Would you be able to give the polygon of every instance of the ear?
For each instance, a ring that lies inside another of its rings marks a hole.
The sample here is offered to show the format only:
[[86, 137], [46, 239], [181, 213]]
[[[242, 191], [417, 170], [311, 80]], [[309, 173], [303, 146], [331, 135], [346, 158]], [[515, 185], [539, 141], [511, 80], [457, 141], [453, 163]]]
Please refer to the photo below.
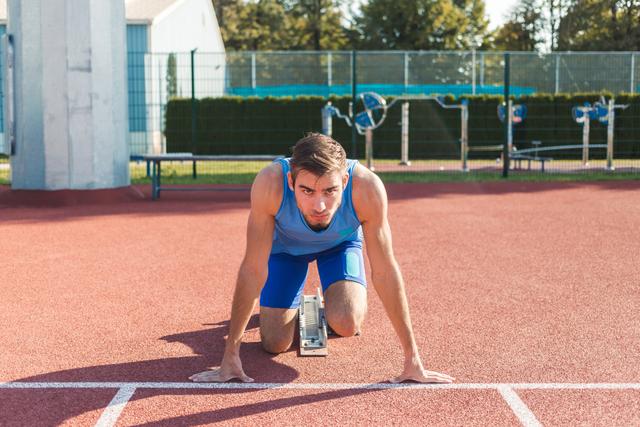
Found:
[[288, 173], [287, 171], [287, 178], [288, 186], [291, 191], [294, 191], [294, 185], [292, 177], [290, 170]]
[[346, 171], [342, 177], [342, 184], [343, 190], [345, 189], [348, 183], [349, 177], [348, 171], [347, 173]]

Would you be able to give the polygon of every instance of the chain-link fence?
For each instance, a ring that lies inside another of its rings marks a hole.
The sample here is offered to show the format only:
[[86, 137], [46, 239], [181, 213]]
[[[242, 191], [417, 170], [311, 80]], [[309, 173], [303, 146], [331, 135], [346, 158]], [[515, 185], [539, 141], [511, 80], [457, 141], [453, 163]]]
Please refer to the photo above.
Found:
[[[182, 152], [201, 154], [289, 154], [289, 147], [305, 133], [323, 131], [321, 111], [329, 100], [345, 116], [362, 112], [349, 106], [355, 95], [367, 92], [379, 93], [388, 104], [401, 97], [408, 98], [388, 109], [385, 121], [372, 134], [374, 163], [379, 171], [480, 170], [500, 171], [504, 164], [503, 145], [510, 139], [511, 168], [544, 171], [640, 170], [640, 62], [640, 53], [628, 52], [535, 53], [511, 52], [508, 66], [509, 92], [519, 110], [509, 139], [498, 113], [503, 100], [506, 64], [504, 52], [467, 51], [462, 52], [397, 51], [336, 52], [228, 52], [128, 53], [129, 142], [132, 158], [138, 161], [143, 154]], [[333, 134], [352, 156], [365, 160], [366, 147], [364, 135], [354, 137], [346, 121], [333, 115]], [[466, 117], [459, 109], [444, 109], [434, 97], [448, 95], [445, 106], [468, 104]], [[593, 111], [587, 113], [589, 123], [574, 117], [576, 108], [585, 106], [586, 102]], [[612, 98], [617, 106], [611, 118], [606, 108]], [[146, 175], [146, 168], [137, 166], [131, 176]], [[402, 106], [405, 102], [410, 106], [403, 119]], [[405, 155], [412, 165], [399, 165]]]

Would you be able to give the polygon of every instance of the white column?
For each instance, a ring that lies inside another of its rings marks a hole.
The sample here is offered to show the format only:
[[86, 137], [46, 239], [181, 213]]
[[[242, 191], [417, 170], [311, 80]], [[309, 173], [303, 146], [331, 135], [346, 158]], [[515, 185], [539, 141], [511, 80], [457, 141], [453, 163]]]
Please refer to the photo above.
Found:
[[35, 189], [44, 190], [113, 188], [129, 185], [129, 150], [126, 138], [128, 125], [125, 53], [126, 43], [125, 32], [124, 1], [82, 0], [8, 0], [8, 33], [13, 35], [15, 55], [15, 98], [16, 150], [11, 159], [13, 189]]

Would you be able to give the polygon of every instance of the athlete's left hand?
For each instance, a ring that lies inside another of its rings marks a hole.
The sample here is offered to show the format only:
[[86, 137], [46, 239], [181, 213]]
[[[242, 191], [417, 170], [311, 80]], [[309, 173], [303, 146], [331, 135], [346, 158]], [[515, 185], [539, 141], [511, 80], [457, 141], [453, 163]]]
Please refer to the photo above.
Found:
[[422, 383], [451, 383], [456, 379], [446, 374], [425, 370], [422, 365], [420, 358], [410, 357], [405, 360], [405, 365], [402, 374], [389, 381], [392, 383], [399, 383], [410, 380]]

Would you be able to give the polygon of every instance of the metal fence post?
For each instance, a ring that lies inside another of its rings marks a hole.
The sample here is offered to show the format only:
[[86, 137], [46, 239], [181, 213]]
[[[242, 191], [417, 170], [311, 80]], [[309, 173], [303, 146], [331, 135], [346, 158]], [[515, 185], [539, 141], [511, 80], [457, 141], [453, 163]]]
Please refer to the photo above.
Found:
[[462, 102], [461, 115], [461, 149], [462, 171], [467, 172], [469, 171], [468, 162], [468, 154], [469, 150], [468, 141], [468, 125], [469, 109], [468, 99], [467, 102]]
[[256, 55], [254, 51], [251, 55], [251, 86], [254, 92], [257, 86], [256, 81]]
[[409, 160], [409, 149], [408, 145], [409, 141], [409, 102], [402, 102], [401, 119], [401, 160], [400, 165], [408, 166], [412, 163]]
[[560, 84], [559, 79], [560, 75], [560, 54], [556, 52], [555, 71], [555, 94], [558, 94], [560, 90]]
[[409, 59], [408, 54], [405, 50], [404, 55], [404, 88], [405, 92], [407, 92], [409, 81]]
[[476, 96], [476, 51], [474, 48], [472, 51], [472, 94]]
[[332, 85], [332, 53], [328, 51], [327, 56], [327, 83], [330, 88]]
[[365, 138], [366, 144], [365, 142], [366, 160], [367, 168], [373, 171], [375, 170], [373, 163], [373, 131], [370, 127], [365, 130]]
[[[503, 169], [502, 176], [506, 179], [508, 176], [510, 164], [509, 149], [510, 130], [511, 124], [509, 121], [510, 114], [506, 114], [507, 118], [505, 121], [503, 153]], [[510, 93], [509, 94], [510, 86], [510, 54], [505, 52], [504, 57], [504, 94], [505, 106], [508, 108]]]
[[484, 83], [485, 77], [485, 57], [484, 53], [480, 53], [480, 84], [481, 88], [484, 86], [485, 82]]
[[357, 131], [355, 121], [356, 109], [357, 85], [356, 76], [357, 78], [356, 65], [356, 60], [357, 52], [353, 49], [351, 56], [351, 64], [352, 96], [352, 109], [351, 113], [352, 131], [352, 149], [351, 156], [353, 159], [357, 159]]
[[582, 161], [583, 167], [588, 166], [589, 160], [589, 146], [590, 124], [590, 113], [585, 108], [584, 112], [583, 133], [583, 138]]
[[327, 102], [327, 104], [323, 107], [321, 111], [322, 123], [322, 133], [327, 136], [332, 137], [332, 109], [331, 102]]
[[614, 157], [613, 148], [614, 137], [615, 107], [615, 103], [613, 98], [610, 98], [608, 106], [608, 116], [607, 139], [607, 165], [606, 169], [609, 171], [613, 171], [615, 169], [613, 165], [613, 155]]
[[631, 54], [631, 59], [630, 80], [630, 92], [631, 94], [635, 93], [634, 80], [635, 82], [635, 56], [633, 52]]
[[[191, 52], [190, 62], [191, 66], [191, 126], [192, 134], [191, 147], [191, 151], [194, 155], [196, 154], [197, 138], [197, 112], [196, 110], [197, 108], [195, 96], [195, 53], [198, 48], [194, 48]], [[192, 173], [194, 180], [196, 177], [196, 163], [197, 162], [193, 161], [192, 166]]]

